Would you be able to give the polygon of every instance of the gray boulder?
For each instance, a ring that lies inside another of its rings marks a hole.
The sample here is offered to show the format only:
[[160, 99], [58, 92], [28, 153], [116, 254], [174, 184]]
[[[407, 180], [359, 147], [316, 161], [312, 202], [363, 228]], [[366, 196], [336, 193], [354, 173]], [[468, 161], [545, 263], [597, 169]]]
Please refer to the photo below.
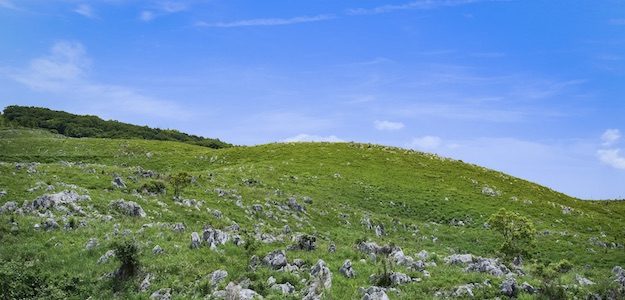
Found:
[[615, 281], [623, 288], [625, 288], [625, 269], [619, 266], [615, 266], [612, 270], [613, 275], [614, 273]]
[[118, 200], [110, 202], [110, 207], [114, 210], [122, 214], [133, 217], [146, 217], [146, 214], [140, 205], [132, 201], [126, 201], [122, 199]]
[[167, 288], [164, 288], [160, 289], [151, 294], [150, 299], [153, 300], [170, 300], [172, 296], [171, 295], [171, 289]]
[[595, 283], [587, 278], [584, 277], [578, 274], [576, 274], [576, 281], [577, 281], [579, 285], [584, 286], [594, 285]]
[[112, 185], [117, 188], [126, 188], [126, 186], [122, 178], [118, 176], [114, 176], [112, 181], [111, 182]]
[[209, 226], [206, 226], [203, 232], [203, 239], [207, 244], [211, 248], [213, 249], [220, 245], [224, 244], [230, 239], [230, 235], [227, 233], [218, 229], [215, 229]]
[[46, 230], [54, 230], [59, 228], [60, 227], [58, 223], [53, 218], [49, 218], [42, 222], [42, 227]]
[[398, 272], [394, 272], [390, 274], [390, 279], [394, 286], [395, 285], [400, 285], [412, 282], [412, 278], [409, 276], [405, 274]]
[[470, 263], [466, 269], [466, 271], [470, 271], [477, 272], [486, 273], [491, 275], [500, 277], [512, 273], [509, 269], [497, 259], [487, 258], [478, 257], [473, 263]]
[[336, 251], [336, 245], [332, 243], [332, 244], [329, 245], [328, 250], [329, 253], [335, 253]]
[[509, 277], [503, 281], [500, 286], [500, 289], [501, 293], [509, 297], [512, 297], [516, 295], [518, 291], [516, 280], [512, 277]]
[[173, 225], [173, 231], [176, 232], [180, 233], [184, 232], [186, 228], [184, 224], [182, 223], [177, 223]]
[[454, 265], [461, 264], [466, 264], [472, 262], [474, 258], [473, 255], [469, 254], [454, 254], [443, 259], [448, 264]]
[[293, 240], [296, 244], [289, 246], [289, 250], [298, 250], [311, 251], [315, 250], [316, 246], [315, 244], [316, 242], [316, 237], [311, 235], [303, 234], [299, 234], [301, 235], [296, 235], [293, 239]]
[[155, 277], [150, 273], [148, 273], [141, 283], [139, 289], [140, 292], [145, 292], [149, 289], [151, 285], [151, 280]]
[[220, 283], [228, 276], [228, 272], [224, 270], [216, 270], [210, 274], [210, 282], [211, 286], [215, 287], [216, 286]]
[[371, 286], [371, 287], [361, 290], [361, 292], [363, 295], [362, 300], [389, 300], [389, 298], [386, 293], [384, 288], [379, 287], [375, 286]]
[[342, 266], [340, 267], [339, 272], [348, 278], [352, 278], [355, 277], [356, 273], [353, 269], [352, 266], [351, 262], [348, 258], [348, 260], [345, 260]]
[[199, 234], [196, 232], [192, 232], [191, 237], [192, 240], [190, 246], [191, 249], [195, 249], [200, 247], [201, 245], [201, 240]]
[[89, 251], [94, 249], [98, 244], [98, 240], [95, 238], [90, 238], [86, 244], [85, 247], [85, 249]]
[[280, 291], [284, 295], [291, 294], [295, 292], [295, 288], [291, 283], [287, 282], [286, 283], [280, 284], [275, 284], [271, 285], [271, 289], [272, 289]]
[[7, 202], [3, 205], [0, 208], [0, 214], [7, 213], [11, 213], [15, 212], [18, 208], [18, 206], [16, 202], [10, 201], [8, 202]]
[[263, 262], [264, 264], [269, 266], [273, 269], [279, 269], [286, 266], [287, 264], [287, 259], [285, 251], [281, 250], [277, 250], [268, 254], [264, 257]]
[[331, 288], [332, 280], [332, 273], [328, 268], [323, 260], [319, 259], [315, 265], [311, 269], [310, 276], [311, 274], [311, 280], [306, 290], [304, 291], [303, 300], [313, 300], [322, 299], [323, 295], [325, 289]]
[[157, 245], [152, 249], [152, 253], [155, 255], [159, 255], [164, 253], [164, 250], [159, 246], [161, 245]]
[[303, 212], [305, 211], [305, 207], [301, 205], [297, 202], [295, 197], [290, 197], [288, 200], [288, 206], [293, 210], [299, 212]]
[[111, 258], [115, 256], [115, 251], [113, 250], [108, 250], [98, 259], [97, 263], [99, 264], [103, 264], [108, 262]]

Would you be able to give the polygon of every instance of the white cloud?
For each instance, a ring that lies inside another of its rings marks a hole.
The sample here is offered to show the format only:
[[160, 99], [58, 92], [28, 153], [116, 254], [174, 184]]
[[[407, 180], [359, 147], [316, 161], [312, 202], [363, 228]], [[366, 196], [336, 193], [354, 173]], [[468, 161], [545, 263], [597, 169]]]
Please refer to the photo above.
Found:
[[55, 93], [57, 97], [65, 101], [74, 103], [73, 111], [81, 110], [80, 105], [87, 105], [90, 113], [98, 113], [104, 115], [140, 115], [171, 119], [184, 119], [189, 117], [191, 113], [181, 108], [178, 104], [144, 95], [134, 89], [124, 86], [94, 82], [88, 76], [91, 66], [91, 60], [88, 56], [83, 45], [77, 42], [59, 41], [52, 46], [48, 55], [38, 58], [32, 59], [27, 67], [21, 70], [9, 70], [0, 75], [5, 75], [35, 91], [50, 93]]
[[621, 132], [617, 129], [608, 129], [602, 134], [601, 139], [603, 143], [603, 146], [610, 146], [617, 142], [621, 137]]
[[620, 154], [620, 149], [605, 149], [603, 150], [599, 150], [598, 149], [597, 154], [600, 160], [604, 163], [612, 167], [625, 170], [625, 157]]
[[410, 146], [412, 148], [422, 150], [433, 150], [441, 146], [442, 144], [442, 140], [440, 137], [436, 136], [422, 136], [424, 137], [415, 138], [411, 141]]
[[298, 134], [298, 135], [283, 140], [283, 142], [331, 142], [335, 143], [346, 142], [334, 135], [327, 136], [323, 136], [304, 134]]
[[404, 124], [400, 122], [384, 121], [380, 121], [376, 120], [374, 123], [375, 128], [378, 130], [382, 130], [391, 131], [403, 129], [405, 126]]
[[148, 22], [152, 20], [157, 17], [153, 11], [145, 10], [140, 13], [139, 18], [141, 21]]
[[163, 12], [170, 13], [182, 12], [188, 9], [188, 5], [182, 2], [168, 1], [164, 2], [162, 2], [159, 7]]
[[474, 3], [484, 1], [482, 0], [441, 0], [437, 1], [427, 0], [419, 0], [411, 2], [402, 4], [392, 4], [380, 6], [372, 8], [361, 8], [349, 9], [346, 13], [350, 15], [358, 15], [377, 14], [388, 13], [396, 11], [405, 10], [420, 10], [433, 9], [441, 7], [449, 7], [462, 5]]
[[205, 27], [216, 27], [227, 28], [234, 27], [257, 26], [274, 26], [295, 24], [302, 23], [322, 21], [336, 18], [335, 16], [330, 14], [323, 14], [325, 15], [309, 16], [302, 16], [290, 18], [265, 18], [255, 19], [241, 20], [229, 22], [222, 22], [214, 23], [200, 22], [196, 23], [196, 26]]
[[90, 5], [84, 4], [80, 4], [75, 10], [74, 8], [74, 12], [88, 18], [95, 18], [96, 16], [93, 10]]

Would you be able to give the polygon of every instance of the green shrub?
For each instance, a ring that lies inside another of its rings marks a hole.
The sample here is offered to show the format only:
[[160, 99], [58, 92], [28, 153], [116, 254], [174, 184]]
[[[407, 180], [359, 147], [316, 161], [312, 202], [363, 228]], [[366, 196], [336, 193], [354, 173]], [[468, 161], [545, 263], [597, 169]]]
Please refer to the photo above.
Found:
[[152, 180], [148, 182], [143, 184], [139, 189], [140, 191], [144, 193], [157, 194], [164, 194], [166, 191], [166, 186], [164, 182], [162, 181], [156, 180]]
[[535, 239], [536, 231], [533, 224], [528, 218], [502, 208], [497, 213], [492, 215], [488, 222], [493, 230], [497, 231], [503, 235], [504, 240], [500, 248], [500, 250], [506, 258], [511, 259], [518, 256], [529, 256], [529, 252], [535, 245]]
[[134, 240], [128, 239], [124, 239], [126, 240], [117, 241], [112, 244], [112, 247], [115, 252], [115, 258], [120, 262], [120, 266], [116, 272], [116, 278], [121, 280], [125, 280], [129, 278], [134, 277], [138, 272], [140, 266], [139, 257], [139, 249]]

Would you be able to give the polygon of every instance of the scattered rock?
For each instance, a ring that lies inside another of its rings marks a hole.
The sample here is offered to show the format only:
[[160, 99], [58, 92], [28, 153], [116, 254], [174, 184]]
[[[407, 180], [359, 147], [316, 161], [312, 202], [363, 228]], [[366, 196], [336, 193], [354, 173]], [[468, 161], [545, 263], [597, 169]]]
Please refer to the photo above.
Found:
[[98, 240], [95, 238], [90, 238], [86, 244], [85, 247], [85, 249], [89, 251], [94, 249], [98, 244]]
[[311, 269], [310, 275], [312, 276], [311, 281], [309, 285], [304, 293], [303, 300], [312, 300], [321, 299], [323, 295], [324, 290], [331, 288], [332, 280], [332, 273], [327, 267], [323, 260], [319, 259], [315, 265]]
[[454, 265], [457, 264], [466, 264], [472, 262], [474, 258], [473, 255], [469, 254], [454, 254], [443, 259], [448, 264]]
[[452, 297], [474, 297], [473, 290], [474, 288], [478, 287], [478, 285], [471, 283], [463, 285], [461, 285], [456, 287], [454, 291], [451, 293]]
[[340, 267], [339, 272], [348, 278], [352, 278], [355, 277], [356, 274], [352, 267], [351, 261], [348, 259], [349, 260], [345, 260], [342, 266]]
[[114, 176], [112, 181], [111, 183], [114, 187], [119, 188], [126, 188], [126, 186], [124, 182], [121, 177], [117, 176]]
[[328, 250], [329, 253], [335, 253], [336, 251], [336, 245], [332, 243], [332, 244], [329, 245]]
[[152, 250], [153, 254], [155, 255], [159, 255], [164, 253], [164, 250], [159, 246], [161, 245], [156, 245]]
[[15, 212], [18, 208], [18, 206], [16, 202], [10, 201], [8, 202], [7, 202], [3, 205], [0, 208], [0, 214], [7, 213], [11, 213]]
[[362, 300], [389, 300], [389, 298], [386, 293], [386, 290], [383, 288], [375, 286], [372, 286], [366, 289], [362, 289], [361, 292], [363, 295]]
[[270, 285], [272, 289], [281, 291], [281, 292], [283, 295], [295, 293], [295, 288], [291, 283], [287, 282], [285, 282], [287, 283]]
[[503, 281], [500, 286], [500, 289], [501, 293], [509, 297], [514, 297], [517, 293], [517, 286], [516, 281], [513, 277], [509, 277]]
[[57, 229], [59, 228], [59, 224], [53, 218], [49, 218], [42, 222], [42, 227], [46, 230], [52, 230]]
[[110, 259], [111, 258], [115, 256], [115, 251], [113, 250], [108, 250], [99, 258], [97, 262], [98, 264], [102, 264], [107, 263]]
[[195, 249], [200, 247], [201, 245], [201, 240], [199, 234], [196, 232], [192, 232], [191, 237], [192, 240], [190, 246], [191, 249]]
[[374, 228], [376, 236], [379, 237], [385, 235], [385, 233], [384, 226], [379, 224], [377, 226], [376, 224]]
[[390, 279], [393, 285], [400, 285], [412, 282], [412, 278], [409, 276], [405, 274], [398, 272], [392, 272], [390, 275]]
[[210, 274], [210, 285], [214, 287], [218, 285], [228, 276], [228, 272], [224, 270], [216, 270]]
[[110, 203], [110, 207], [115, 210], [122, 214], [129, 216], [136, 217], [146, 217], [146, 214], [140, 205], [132, 201], [126, 201], [121, 199], [119, 200], [115, 200]]
[[466, 269], [466, 271], [470, 271], [477, 272], [486, 273], [491, 275], [500, 277], [511, 273], [509, 269], [497, 259], [477, 257], [473, 263], [470, 263]]
[[169, 288], [164, 288], [160, 289], [151, 294], [150, 299], [153, 300], [170, 300], [172, 296], [171, 295], [171, 289]]
[[7, 195], [7, 194], [6, 190], [0, 190], [0, 197], [3, 197]]
[[263, 263], [269, 266], [273, 269], [279, 269], [287, 265], [287, 259], [285, 251], [281, 250], [276, 250], [266, 255], [264, 259], [263, 258]]
[[576, 274], [576, 281], [577, 281], [579, 285], [583, 286], [594, 285], [595, 283], [587, 278], [584, 277], [578, 274]]
[[254, 211], [261, 212], [263, 209], [262, 205], [258, 204], [254, 204], [253, 206], [252, 204], [252, 208]]
[[262, 299], [262, 296], [250, 289], [242, 287], [240, 284], [236, 284], [232, 282], [230, 282], [223, 291], [217, 291], [210, 295], [214, 298], [223, 299], [231, 300], [229, 299], [243, 300]]
[[289, 246], [289, 250], [298, 250], [311, 251], [315, 250], [316, 246], [315, 244], [316, 242], [316, 237], [314, 236], [309, 235], [305, 234], [299, 234], [301, 235], [296, 235], [293, 239], [293, 240], [296, 244]]
[[307, 204], [312, 204], [313, 202], [312, 198], [307, 196], [303, 197], [303, 202]]
[[536, 288], [533, 287], [533, 286], [526, 282], [523, 282], [521, 285], [521, 290], [522, 290], [530, 294], [533, 294], [537, 292]]
[[613, 273], [615, 277], [615, 281], [623, 288], [625, 288], [625, 269], [619, 266], [615, 266], [612, 270], [612, 274]]
[[429, 257], [429, 253], [425, 250], [423, 250], [421, 251], [416, 255], [422, 260], [427, 260]]
[[500, 196], [501, 194], [501, 192], [496, 190], [495, 189], [488, 186], [484, 186], [482, 189], [482, 194], [493, 197]]
[[177, 223], [173, 225], [173, 231], [176, 232], [180, 233], [184, 232], [186, 228], [184, 224], [182, 223]]
[[220, 245], [224, 244], [230, 239], [230, 235], [227, 233], [218, 229], [215, 229], [209, 226], [204, 227], [203, 235], [203, 239], [208, 245], [211, 249], [213, 249]]
[[73, 191], [64, 191], [54, 194], [47, 194], [40, 197], [36, 199], [31, 202], [24, 202], [23, 209], [28, 212], [37, 210], [42, 211], [46, 211], [55, 208], [62, 210], [65, 205], [69, 205], [73, 211], [77, 212], [82, 213], [82, 209], [78, 206], [74, 204], [79, 201], [90, 200], [90, 197], [87, 195], [80, 195]]
[[297, 202], [295, 197], [290, 197], [288, 200], [288, 206], [293, 210], [299, 212], [304, 212], [305, 210], [304, 206], [301, 205]]
[[155, 277], [150, 273], [149, 272], [141, 283], [139, 289], [140, 292], [146, 292], [149, 288], [151, 285], [151, 280]]

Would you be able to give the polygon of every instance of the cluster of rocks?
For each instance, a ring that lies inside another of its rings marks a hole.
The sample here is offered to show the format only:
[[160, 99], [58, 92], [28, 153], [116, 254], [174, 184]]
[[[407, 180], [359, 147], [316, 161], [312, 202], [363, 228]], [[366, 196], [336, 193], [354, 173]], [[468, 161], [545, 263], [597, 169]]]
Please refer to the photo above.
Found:
[[267, 284], [272, 290], [276, 290], [278, 291], [283, 295], [293, 294], [295, 291], [295, 286], [293, 286], [290, 282], [278, 283], [277, 283], [276, 279], [272, 276], [267, 280]]
[[356, 276], [356, 273], [352, 266], [352, 264], [350, 260], [348, 258], [347, 261], [346, 259], [340, 268], [339, 267], [339, 272], [348, 278], [352, 278]]
[[482, 193], [482, 194], [493, 197], [496, 197], [501, 195], [501, 192], [493, 188], [488, 186], [484, 186], [481, 191]]
[[110, 202], [110, 208], [124, 215], [135, 217], [140, 217], [142, 218], [147, 216], [147, 215], [141, 206], [135, 202], [131, 201], [126, 201], [121, 199]]
[[[194, 249], [200, 247], [204, 243], [212, 249], [216, 249], [218, 246], [223, 245], [229, 241], [233, 241], [237, 246], [242, 245], [244, 242], [239, 235], [235, 233], [240, 229], [238, 225], [229, 226], [224, 230], [217, 229], [210, 226], [211, 225], [205, 225], [203, 232], [202, 237], [196, 232], [192, 232], [191, 237], [191, 241], [190, 248]], [[177, 228], [182, 228], [179, 224]]]
[[371, 230], [374, 231], [376, 236], [379, 237], [386, 235], [384, 224], [378, 223], [380, 224], [375, 224], [373, 223], [368, 215], [364, 215], [362, 219], [361, 220], [361, 225], [363, 225], [367, 230]]
[[372, 286], [368, 288], [363, 288], [359, 289], [360, 293], [362, 296], [362, 300], [389, 300], [389, 298], [387, 294], [386, 295], [386, 290], [387, 289], [376, 286]]
[[288, 250], [297, 250], [312, 251], [316, 249], [316, 237], [311, 235], [303, 234], [296, 234], [298, 235], [294, 235], [292, 239], [295, 244], [292, 245], [288, 247]]
[[225, 299], [229, 300], [232, 299], [243, 300], [262, 299], [262, 296], [253, 290], [249, 288], [249, 281], [245, 281], [237, 284], [233, 282], [228, 283], [224, 290], [219, 290], [212, 293], [211, 297], [215, 299]]
[[470, 272], [477, 272], [486, 273], [491, 275], [499, 277], [514, 274], [506, 266], [497, 259], [489, 258], [476, 257], [470, 254], [454, 254], [443, 259], [447, 264], [454, 265], [466, 265], [465, 271]]
[[302, 300], [316, 300], [321, 299], [326, 289], [330, 289], [332, 284], [332, 273], [326, 265], [326, 263], [320, 258], [315, 265], [311, 269], [310, 273], [311, 279], [308, 286], [304, 292]]

